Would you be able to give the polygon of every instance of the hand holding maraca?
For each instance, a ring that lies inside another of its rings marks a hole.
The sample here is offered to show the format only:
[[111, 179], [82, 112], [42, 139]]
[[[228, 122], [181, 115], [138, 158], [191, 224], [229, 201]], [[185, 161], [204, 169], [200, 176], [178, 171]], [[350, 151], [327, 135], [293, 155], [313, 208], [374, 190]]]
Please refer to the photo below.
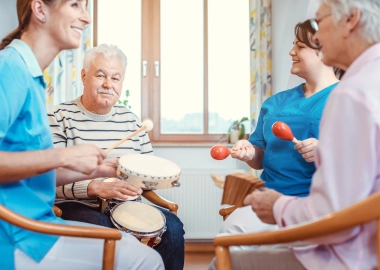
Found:
[[319, 141], [315, 138], [308, 138], [296, 144], [294, 147], [302, 156], [307, 162], [314, 162], [315, 158], [315, 148], [317, 148], [318, 144]]
[[245, 162], [250, 161], [254, 158], [255, 154], [255, 149], [251, 143], [247, 140], [240, 140], [236, 142], [232, 149], [232, 150], [236, 152], [232, 153], [231, 152], [231, 157], [234, 158], [238, 159]]
[[250, 142], [246, 140], [238, 140], [240, 141], [236, 142], [231, 151], [226, 146], [220, 145], [216, 145], [212, 147], [210, 153], [213, 158], [217, 160], [222, 160], [226, 158], [231, 154], [231, 157], [234, 158], [244, 161], [247, 161], [252, 160], [253, 156], [254, 158], [255, 150]]
[[275, 122], [272, 126], [272, 131], [274, 135], [280, 139], [287, 140], [294, 142], [296, 144], [294, 148], [298, 151], [307, 162], [313, 162], [315, 158], [314, 155], [314, 150], [317, 146], [318, 144], [318, 140], [314, 138], [310, 138], [302, 141], [297, 140], [293, 135], [293, 134], [290, 128], [286, 123], [282, 122]]

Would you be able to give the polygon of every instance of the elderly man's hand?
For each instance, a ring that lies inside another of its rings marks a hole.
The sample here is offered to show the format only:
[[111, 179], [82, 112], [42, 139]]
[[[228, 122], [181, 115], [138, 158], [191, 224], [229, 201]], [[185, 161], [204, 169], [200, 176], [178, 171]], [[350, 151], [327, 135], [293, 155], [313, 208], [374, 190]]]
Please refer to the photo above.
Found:
[[246, 196], [244, 200], [244, 205], [251, 205], [252, 209], [262, 221], [268, 224], [276, 224], [276, 222], [273, 213], [273, 206], [275, 202], [282, 194], [275, 191], [275, 190], [264, 188], [260, 190], [256, 190], [252, 193]]
[[106, 182], [94, 180], [88, 185], [88, 196], [91, 197], [98, 196], [104, 199], [116, 198], [125, 200], [128, 199], [128, 196], [136, 196], [142, 194], [142, 190], [140, 187], [136, 187], [130, 184], [125, 181], [119, 180], [112, 182]]

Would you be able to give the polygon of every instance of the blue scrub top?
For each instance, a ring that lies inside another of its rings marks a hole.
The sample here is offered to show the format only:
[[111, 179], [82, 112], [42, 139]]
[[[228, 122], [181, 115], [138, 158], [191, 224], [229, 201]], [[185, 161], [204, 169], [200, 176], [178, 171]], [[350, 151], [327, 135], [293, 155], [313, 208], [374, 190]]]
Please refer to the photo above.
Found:
[[[46, 113], [45, 83], [41, 69], [34, 54], [28, 45], [17, 39], [0, 52], [0, 151], [11, 152], [20, 152], [53, 148], [52, 139]], [[55, 170], [37, 176], [6, 184], [0, 184], [0, 204], [26, 217], [41, 221], [57, 223], [66, 223], [61, 219], [57, 218], [52, 210], [55, 197]], [[0, 220], [0, 250], [1, 258], [0, 263], [1, 269], [14, 269], [14, 249], [17, 248], [21, 250], [37, 262], [41, 260], [57, 240], [57, 236], [36, 233], [18, 228]]]
[[265, 186], [286, 195], [301, 196], [308, 196], [312, 176], [316, 169], [314, 163], [306, 162], [300, 153], [294, 149], [294, 142], [282, 140], [274, 136], [271, 129], [274, 122], [279, 121], [285, 122], [291, 129], [295, 138], [302, 140], [319, 137], [319, 123], [321, 119], [323, 110], [329, 95], [332, 90], [337, 84], [332, 85], [307, 98], [306, 99], [301, 84], [295, 88], [278, 93], [265, 101], [262, 106], [256, 128], [248, 140], [253, 144], [265, 150], [262, 162], [263, 170], [261, 175], [261, 179], [266, 182]]

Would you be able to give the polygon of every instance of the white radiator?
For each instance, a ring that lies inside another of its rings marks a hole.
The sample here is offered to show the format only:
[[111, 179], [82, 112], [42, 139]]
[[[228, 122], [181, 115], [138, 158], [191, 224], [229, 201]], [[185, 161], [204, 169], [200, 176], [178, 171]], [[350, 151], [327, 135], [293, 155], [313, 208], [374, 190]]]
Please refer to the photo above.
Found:
[[208, 170], [182, 171], [180, 179], [181, 186], [177, 188], [164, 189], [156, 190], [157, 193], [163, 197], [178, 204], [179, 208], [178, 215], [184, 225], [185, 235], [185, 239], [213, 239], [218, 232], [223, 220], [219, 213], [223, 190], [215, 185], [209, 174], [219, 174], [224, 180], [226, 175], [236, 172], [244, 172], [244, 170], [234, 169], [224, 170], [218, 169]]

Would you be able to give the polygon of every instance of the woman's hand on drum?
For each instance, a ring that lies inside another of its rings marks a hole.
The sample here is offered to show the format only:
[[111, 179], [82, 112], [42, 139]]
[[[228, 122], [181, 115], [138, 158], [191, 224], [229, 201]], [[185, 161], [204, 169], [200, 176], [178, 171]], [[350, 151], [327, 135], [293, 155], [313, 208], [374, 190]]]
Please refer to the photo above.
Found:
[[315, 149], [317, 148], [318, 144], [319, 141], [315, 138], [311, 138], [301, 141], [294, 146], [295, 149], [298, 150], [298, 151], [307, 162], [314, 162], [315, 158]]
[[94, 180], [88, 185], [88, 196], [93, 197], [98, 196], [104, 199], [108, 199], [115, 198], [127, 200], [129, 196], [136, 196], [142, 194], [142, 190], [140, 187], [136, 187], [130, 184], [125, 181], [119, 180], [112, 182], [106, 182]]
[[102, 164], [107, 155], [107, 153], [103, 150], [94, 145], [90, 144], [84, 144], [78, 145], [72, 147], [55, 149], [59, 152], [59, 157], [61, 158], [62, 166], [67, 169], [82, 173], [88, 175], [94, 172], [98, 167], [98, 165]]
[[236, 142], [232, 148], [233, 151], [231, 151], [231, 157], [234, 158], [244, 161], [249, 161], [253, 159], [255, 155], [255, 149], [251, 143], [247, 140], [240, 140]]

